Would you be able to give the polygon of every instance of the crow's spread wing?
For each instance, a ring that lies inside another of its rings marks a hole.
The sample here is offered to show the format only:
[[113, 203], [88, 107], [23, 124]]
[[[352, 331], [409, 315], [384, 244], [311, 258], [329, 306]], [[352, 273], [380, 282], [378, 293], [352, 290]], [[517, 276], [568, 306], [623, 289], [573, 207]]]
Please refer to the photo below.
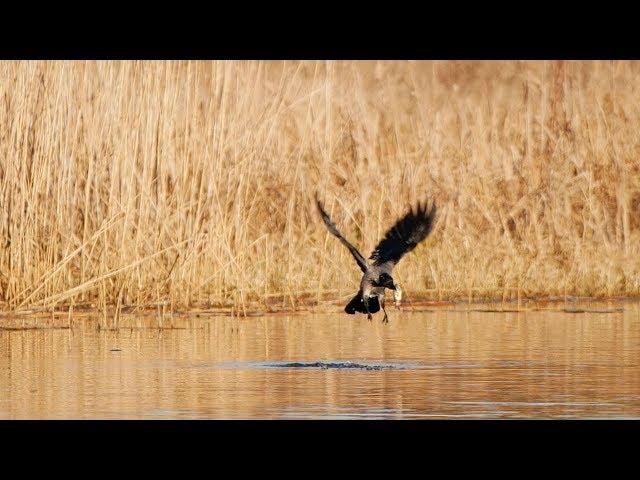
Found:
[[329, 231], [340, 240], [342, 244], [346, 246], [354, 257], [360, 268], [365, 273], [368, 269], [368, 265], [365, 259], [362, 255], [350, 242], [345, 239], [324, 209], [322, 204], [316, 195], [316, 203], [320, 214]]
[[413, 250], [420, 242], [426, 238], [433, 228], [436, 212], [436, 207], [434, 203], [429, 210], [426, 203], [423, 205], [418, 204], [416, 211], [411, 209], [404, 217], [397, 221], [393, 227], [387, 231], [384, 237], [378, 244], [372, 253], [370, 257], [374, 265], [378, 266], [388, 262], [395, 266], [403, 255]]

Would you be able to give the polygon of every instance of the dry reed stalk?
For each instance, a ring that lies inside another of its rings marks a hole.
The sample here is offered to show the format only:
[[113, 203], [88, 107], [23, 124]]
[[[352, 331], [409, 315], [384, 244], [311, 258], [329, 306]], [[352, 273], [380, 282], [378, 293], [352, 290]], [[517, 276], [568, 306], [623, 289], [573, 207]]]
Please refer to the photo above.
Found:
[[359, 273], [345, 249], [329, 237], [317, 218], [312, 199], [318, 189], [341, 228], [367, 254], [394, 220], [411, 203], [430, 195], [440, 206], [440, 220], [434, 235], [399, 265], [397, 274], [410, 295], [431, 295], [439, 300], [491, 297], [519, 301], [530, 296], [574, 296], [639, 295], [640, 289], [640, 145], [638, 141], [640, 68], [639, 62], [78, 62], [0, 61], [0, 308], [15, 309], [93, 302], [102, 309], [115, 306], [114, 323], [122, 307], [168, 302], [171, 311], [202, 306], [232, 306], [241, 315], [273, 295], [281, 295], [284, 306], [299, 308], [312, 290], [317, 303], [333, 290], [338, 299], [356, 290]]

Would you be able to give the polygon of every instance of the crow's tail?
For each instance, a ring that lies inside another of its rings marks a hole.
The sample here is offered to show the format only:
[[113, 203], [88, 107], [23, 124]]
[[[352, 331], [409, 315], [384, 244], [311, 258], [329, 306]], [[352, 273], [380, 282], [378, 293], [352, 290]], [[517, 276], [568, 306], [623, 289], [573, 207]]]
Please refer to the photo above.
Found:
[[[351, 299], [351, 300], [346, 306], [344, 310], [347, 314], [356, 314], [354, 312], [367, 313], [362, 296], [361, 290]], [[380, 305], [377, 297], [369, 297], [369, 312], [373, 314], [380, 310]]]

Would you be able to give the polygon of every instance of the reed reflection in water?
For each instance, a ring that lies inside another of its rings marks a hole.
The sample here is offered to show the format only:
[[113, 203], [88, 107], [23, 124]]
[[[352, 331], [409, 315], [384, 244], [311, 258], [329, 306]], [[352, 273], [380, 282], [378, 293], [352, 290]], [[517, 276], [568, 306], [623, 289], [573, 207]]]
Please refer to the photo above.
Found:
[[394, 313], [389, 324], [341, 315], [315, 315], [284, 317], [193, 319], [174, 319], [174, 329], [156, 329], [153, 321], [136, 319], [117, 331], [98, 331], [92, 322], [77, 323], [69, 330], [0, 330], [0, 418], [492, 418], [640, 418], [640, 304], [625, 304], [623, 313], [570, 313], [554, 312], [496, 313], [437, 311], [418, 313]]

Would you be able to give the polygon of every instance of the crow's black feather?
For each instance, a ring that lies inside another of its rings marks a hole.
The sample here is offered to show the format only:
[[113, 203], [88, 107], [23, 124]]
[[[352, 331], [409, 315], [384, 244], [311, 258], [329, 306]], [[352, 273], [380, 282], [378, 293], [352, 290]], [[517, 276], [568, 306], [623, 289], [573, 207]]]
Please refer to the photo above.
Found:
[[[346, 306], [344, 310], [349, 314], [355, 314], [355, 312], [366, 313], [367, 312], [362, 295], [362, 291], [359, 291]], [[368, 304], [370, 314], [377, 313], [380, 309], [380, 303], [378, 297], [372, 296], [374, 297], [370, 297]]]
[[366, 260], [363, 256], [340, 232], [325, 210], [321, 202], [316, 195], [316, 204], [322, 219], [329, 231], [341, 241], [349, 250], [363, 272], [367, 272], [368, 266]]
[[391, 262], [395, 265], [407, 253], [413, 250], [420, 242], [426, 238], [433, 228], [436, 212], [436, 207], [434, 203], [429, 210], [426, 203], [423, 205], [418, 204], [416, 210], [412, 209], [391, 228], [386, 233], [384, 237], [378, 244], [370, 256], [370, 260], [373, 260], [373, 265], [381, 265], [387, 262]]

